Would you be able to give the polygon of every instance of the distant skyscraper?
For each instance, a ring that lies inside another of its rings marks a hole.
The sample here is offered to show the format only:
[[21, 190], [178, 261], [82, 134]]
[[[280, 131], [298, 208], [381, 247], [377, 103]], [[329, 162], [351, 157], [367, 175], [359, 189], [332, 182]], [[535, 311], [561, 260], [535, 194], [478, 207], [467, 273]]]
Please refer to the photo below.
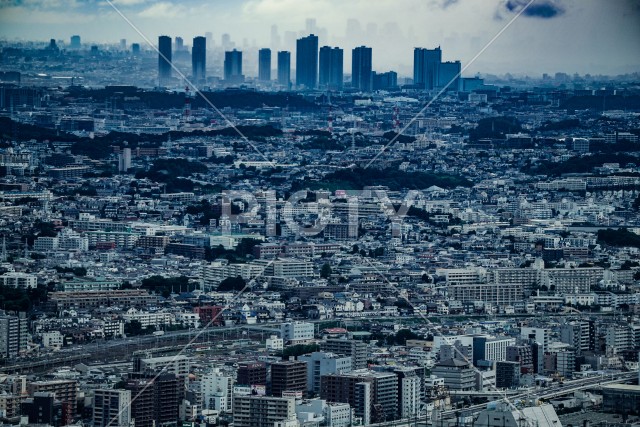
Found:
[[424, 89], [431, 90], [437, 87], [439, 83], [439, 79], [440, 65], [442, 61], [442, 52], [439, 46], [435, 49], [417, 48], [414, 49], [414, 84], [419, 86]]
[[167, 36], [160, 36], [158, 45], [159, 55], [158, 63], [159, 71], [159, 81], [160, 85], [164, 84], [171, 78], [171, 74], [172, 46], [171, 37]]
[[222, 48], [226, 50], [231, 48], [231, 44], [232, 44], [230, 37], [231, 36], [227, 33], [223, 33], [221, 39]]
[[288, 88], [290, 84], [290, 58], [291, 54], [287, 51], [280, 51], [277, 55], [278, 82], [278, 84], [284, 86]]
[[175, 51], [179, 51], [183, 50], [184, 46], [184, 43], [183, 38], [178, 36], [178, 37], [175, 38]]
[[312, 34], [308, 36], [298, 39], [296, 46], [296, 84], [299, 88], [303, 87], [307, 89], [314, 89], [317, 83], [318, 65], [318, 37]]
[[205, 36], [207, 44], [211, 49], [213, 46], [213, 33], [211, 32], [205, 32]]
[[206, 38], [201, 36], [193, 38], [192, 55], [192, 73], [193, 77], [196, 82], [204, 80], [206, 76]]
[[372, 87], [372, 49], [361, 45], [360, 47], [354, 48], [352, 52], [352, 86], [355, 88], [365, 92], [371, 91]]
[[120, 49], [125, 50], [126, 48], [126, 39], [120, 39]]
[[264, 81], [271, 81], [271, 49], [265, 48], [259, 49], [259, 80]]
[[397, 73], [393, 71], [382, 73], [377, 73], [373, 72], [372, 81], [372, 90], [387, 90], [397, 88]]
[[321, 88], [336, 89], [342, 88], [343, 84], [343, 50], [337, 47], [333, 48], [324, 45], [319, 52], [319, 85]]
[[444, 62], [440, 63], [437, 88], [443, 88], [451, 83], [447, 88], [447, 90], [454, 91], [461, 91], [460, 85], [461, 79], [460, 80], [461, 65], [460, 61], [456, 61], [452, 62]]
[[132, 54], [137, 55], [140, 53], [140, 44], [138, 43], [132, 43], [131, 46]]
[[72, 35], [70, 39], [70, 48], [73, 49], [79, 49], [81, 46], [81, 37], [78, 35]]
[[235, 49], [232, 51], [225, 51], [224, 68], [224, 79], [228, 81], [238, 82], [243, 80], [242, 69], [242, 52]]
[[276, 51], [280, 48], [281, 41], [277, 26], [272, 24], [271, 29], [271, 48]]

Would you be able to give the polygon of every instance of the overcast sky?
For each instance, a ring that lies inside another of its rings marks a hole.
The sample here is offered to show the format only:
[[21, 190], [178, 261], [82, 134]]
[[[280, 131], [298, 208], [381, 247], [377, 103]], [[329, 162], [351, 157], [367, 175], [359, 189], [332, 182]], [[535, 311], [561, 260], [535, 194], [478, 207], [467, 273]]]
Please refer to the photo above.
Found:
[[[463, 68], [488, 44], [486, 49], [463, 74], [488, 73], [507, 73], [537, 75], [559, 71], [570, 73], [616, 74], [640, 71], [640, 0], [535, 0], [494, 42], [490, 42], [528, 2], [528, 0], [162, 0], [113, 0], [113, 4], [146, 36], [155, 42], [158, 35], [182, 36], [189, 45], [193, 36], [211, 32], [216, 44], [220, 45], [222, 33], [228, 33], [240, 49], [244, 46], [271, 47], [271, 26], [276, 25], [283, 44], [286, 30], [304, 34], [307, 18], [315, 18], [318, 29], [324, 29], [320, 44], [336, 45], [345, 49], [345, 72], [349, 69], [351, 48], [360, 45], [373, 46], [373, 64], [376, 71], [396, 70], [402, 75], [409, 75], [412, 69], [413, 47], [442, 47], [444, 60], [461, 60]], [[46, 40], [53, 38], [68, 41], [71, 35], [80, 34], [84, 42], [115, 42], [124, 37], [129, 43], [144, 41], [105, 0], [0, 0], [0, 37], [5, 39]]]

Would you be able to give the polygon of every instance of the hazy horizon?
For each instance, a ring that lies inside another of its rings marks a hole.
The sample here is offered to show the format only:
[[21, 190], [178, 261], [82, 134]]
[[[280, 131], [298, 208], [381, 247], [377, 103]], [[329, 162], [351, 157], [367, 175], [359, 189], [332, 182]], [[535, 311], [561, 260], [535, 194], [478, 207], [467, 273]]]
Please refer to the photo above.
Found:
[[[339, 46], [345, 50], [345, 71], [350, 69], [350, 49], [364, 44], [373, 48], [373, 68], [380, 72], [393, 70], [404, 76], [411, 76], [414, 47], [442, 47], [444, 61], [461, 60], [463, 68], [528, 2], [523, 0], [399, 0], [354, 0], [343, 2], [336, 0], [220, 0], [209, 2], [202, 0], [171, 1], [117, 0], [113, 4], [154, 44], [159, 35], [181, 36], [189, 46], [193, 37], [211, 32], [216, 46], [220, 47], [222, 34], [228, 33], [237, 48], [262, 47], [292, 49], [291, 39], [315, 31], [320, 37], [320, 45]], [[640, 0], [535, 0], [521, 16], [492, 43], [464, 73], [525, 74], [532, 76], [561, 71], [567, 73], [616, 75], [640, 71]], [[147, 43], [106, 1], [52, 1], [15, 0], [0, 3], [0, 37], [7, 39], [39, 40], [62, 39], [68, 43], [70, 35], [79, 34], [84, 43], [116, 43], [123, 37], [129, 42]], [[280, 43], [275, 47], [271, 25], [277, 26]], [[315, 19], [315, 26], [306, 22], [308, 18]]]

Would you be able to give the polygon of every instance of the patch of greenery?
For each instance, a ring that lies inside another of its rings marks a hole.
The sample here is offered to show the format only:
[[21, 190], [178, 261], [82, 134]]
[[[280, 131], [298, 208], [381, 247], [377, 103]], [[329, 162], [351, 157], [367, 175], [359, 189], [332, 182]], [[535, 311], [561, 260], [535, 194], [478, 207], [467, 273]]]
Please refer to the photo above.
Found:
[[327, 189], [331, 190], [340, 189], [351, 190], [362, 189], [366, 186], [386, 186], [391, 190], [414, 189], [418, 190], [427, 188], [434, 185], [444, 188], [454, 188], [458, 186], [470, 187], [472, 182], [461, 176], [446, 174], [436, 174], [421, 172], [407, 172], [392, 168], [381, 169], [369, 168], [355, 168], [338, 170], [327, 175], [320, 181], [301, 180], [295, 181], [292, 187], [292, 191], [307, 189]]
[[621, 247], [633, 247], [640, 248], [640, 236], [634, 233], [629, 231], [625, 228], [621, 228], [617, 230], [613, 229], [599, 230], [597, 234], [598, 243], [601, 243], [612, 246]]

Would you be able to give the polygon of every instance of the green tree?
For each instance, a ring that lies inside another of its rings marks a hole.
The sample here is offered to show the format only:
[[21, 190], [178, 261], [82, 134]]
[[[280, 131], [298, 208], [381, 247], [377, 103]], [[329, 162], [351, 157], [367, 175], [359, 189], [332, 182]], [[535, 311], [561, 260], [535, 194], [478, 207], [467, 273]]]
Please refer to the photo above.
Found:
[[247, 283], [242, 277], [238, 276], [236, 277], [230, 277], [225, 279], [218, 285], [217, 290], [221, 292], [236, 291], [242, 291], [245, 287]]
[[324, 263], [321, 269], [320, 276], [325, 279], [327, 279], [331, 276], [332, 272], [331, 266], [327, 263]]

